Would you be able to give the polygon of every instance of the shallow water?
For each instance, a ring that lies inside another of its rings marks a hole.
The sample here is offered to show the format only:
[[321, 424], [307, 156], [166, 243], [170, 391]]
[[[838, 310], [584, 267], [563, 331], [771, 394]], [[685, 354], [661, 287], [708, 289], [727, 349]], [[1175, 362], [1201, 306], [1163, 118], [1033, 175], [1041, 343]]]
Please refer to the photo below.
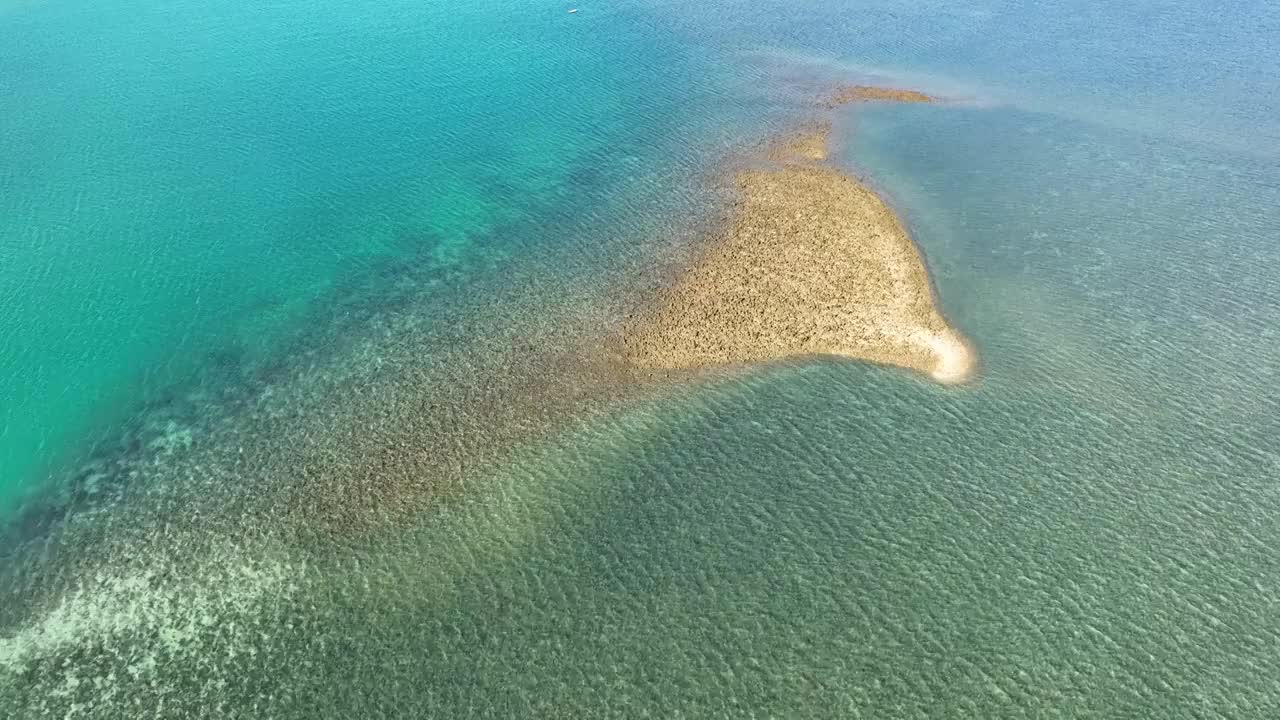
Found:
[[[25, 716], [133, 717], [151, 713], [227, 716], [1025, 716], [1272, 717], [1280, 707], [1277, 588], [1280, 373], [1280, 172], [1276, 168], [1280, 77], [1266, 71], [1280, 16], [1260, 2], [1209, 9], [1177, 1], [1132, 11], [1086, 1], [1039, 7], [883, 1], [855, 5], [647, 2], [566, 12], [555, 4], [367, 7], [26, 3], [0, 6], [0, 97], [11, 111], [0, 115], [0, 486], [9, 517], [0, 565], [0, 708]], [[910, 84], [964, 100], [955, 106], [883, 106], [839, 115], [840, 161], [864, 175], [903, 213], [927, 257], [945, 312], [981, 349], [981, 379], [953, 390], [889, 369], [831, 361], [785, 363], [609, 403], [575, 398], [582, 370], [555, 360], [625, 311], [626, 302], [688, 248], [717, 162], [804, 110], [825, 82], [871, 79]]]
[[[502, 249], [473, 243], [571, 196], [595, 174], [602, 180], [618, 173], [604, 163], [640, 166], [649, 123], [670, 112], [671, 95], [660, 86], [638, 86], [648, 67], [668, 62], [679, 73], [680, 51], [636, 47], [649, 39], [629, 31], [600, 38], [541, 8], [513, 12], [495, 5], [353, 8], [293, 4], [251, 9], [227, 4], [70, 3], [18, 7], [5, 17], [3, 153], [3, 340], [0, 436], [1, 497], [10, 502], [16, 488], [29, 485], [135, 410], [213, 365], [241, 371], [266, 361], [307, 321], [309, 304], [324, 301], [383, 262], [425, 257], [443, 269]], [[587, 72], [586, 63], [606, 47], [636, 59]], [[536, 52], [551, 37], [562, 41], [557, 52]]]

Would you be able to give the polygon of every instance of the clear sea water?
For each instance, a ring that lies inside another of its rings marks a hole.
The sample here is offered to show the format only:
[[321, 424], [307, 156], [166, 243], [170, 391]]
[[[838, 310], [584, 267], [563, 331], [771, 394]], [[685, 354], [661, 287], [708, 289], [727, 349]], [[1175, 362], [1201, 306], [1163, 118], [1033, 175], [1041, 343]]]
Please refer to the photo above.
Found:
[[[1280, 717], [1280, 203], [1280, 12], [1273, 3], [931, 2], [689, 2], [517, 3], [0, 0], [0, 686], [3, 717]], [[981, 350], [982, 376], [972, 387], [941, 388], [899, 371], [820, 359], [757, 369], [611, 405], [531, 437], [509, 430], [504, 408], [552, 407], [573, 383], [539, 363], [510, 370], [506, 358], [559, 352], [618, 314], [628, 295], [689, 248], [720, 162], [811, 110], [820, 89], [847, 80], [913, 86], [958, 100], [943, 106], [880, 106], [837, 116], [840, 162], [878, 187], [907, 220], [928, 260], [944, 310]], [[466, 483], [411, 511], [363, 471], [437, 436]], [[375, 518], [352, 527], [306, 522], [314, 495]], [[496, 456], [467, 448], [514, 443], [518, 450]]]

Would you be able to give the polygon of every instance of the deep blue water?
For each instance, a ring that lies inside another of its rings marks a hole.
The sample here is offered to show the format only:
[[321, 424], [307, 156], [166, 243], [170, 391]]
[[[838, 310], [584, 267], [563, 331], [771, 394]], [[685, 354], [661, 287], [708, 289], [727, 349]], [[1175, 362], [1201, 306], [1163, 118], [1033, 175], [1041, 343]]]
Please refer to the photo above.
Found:
[[[0, 508], [0, 707], [16, 717], [281, 716], [1273, 717], [1278, 712], [1280, 406], [1280, 73], [1273, 72], [1280, 14], [1271, 4], [928, 2], [639, 2], [569, 8], [561, 4], [283, 3], [268, 5], [10, 2], [0, 5]], [[941, 106], [879, 107], [838, 115], [839, 161], [868, 179], [902, 212], [928, 260], [944, 310], [981, 350], [982, 376], [972, 387], [941, 388], [895, 370], [824, 361], [785, 364], [617, 405], [495, 459], [464, 448], [508, 443], [502, 408], [576, 385], [545, 365], [511, 366], [508, 358], [562, 352], [614, 318], [630, 293], [691, 246], [720, 161], [810, 111], [822, 87], [864, 80], [916, 87], [958, 100]], [[436, 507], [399, 516], [359, 464], [434, 437], [466, 482]], [[380, 520], [352, 529], [303, 522], [316, 507], [367, 507]]]

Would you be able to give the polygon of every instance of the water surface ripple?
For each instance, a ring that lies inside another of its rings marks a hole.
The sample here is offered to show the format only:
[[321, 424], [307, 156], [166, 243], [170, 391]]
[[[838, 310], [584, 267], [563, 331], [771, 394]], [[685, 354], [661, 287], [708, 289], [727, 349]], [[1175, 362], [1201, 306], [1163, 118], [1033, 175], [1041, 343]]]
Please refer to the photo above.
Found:
[[[1122, 8], [1090, 0], [1027, 7], [1000, 2], [642, 2], [592, 6], [387, 3], [346, 7], [319, 0], [270, 6], [66, 2], [0, 3], [0, 130], [0, 715], [16, 717], [1271, 717], [1280, 715], [1280, 523], [1280, 279], [1280, 170], [1280, 78], [1263, 70], [1280, 38], [1280, 14], [1265, 2]], [[832, 83], [888, 82], [956, 100], [939, 106], [880, 106], [838, 116], [833, 161], [877, 188], [917, 238], [947, 318], [982, 350], [977, 382], [949, 389], [892, 369], [814, 358], [619, 389], [597, 342], [692, 253], [723, 205], [723, 164], [807, 115]]]

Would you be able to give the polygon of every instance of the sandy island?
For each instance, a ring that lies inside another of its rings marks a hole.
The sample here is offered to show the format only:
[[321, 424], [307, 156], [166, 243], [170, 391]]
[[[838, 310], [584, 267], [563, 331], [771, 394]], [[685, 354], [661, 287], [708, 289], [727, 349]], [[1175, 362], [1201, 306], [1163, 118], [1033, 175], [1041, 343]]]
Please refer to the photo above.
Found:
[[[725, 225], [711, 235], [701, 256], [661, 290], [651, 304], [631, 316], [622, 331], [622, 355], [633, 365], [644, 368], [689, 369], [762, 362], [803, 355], [836, 355], [911, 369], [944, 383], [957, 383], [971, 377], [976, 359], [968, 341], [940, 314], [922, 257], [897, 216], [877, 194], [851, 177], [826, 164], [829, 129], [825, 122], [774, 142], [764, 154], [774, 167], [739, 172], [735, 179], [738, 199]], [[911, 91], [855, 86], [839, 90], [823, 103], [827, 107], [866, 101], [930, 102], [930, 96]]]

